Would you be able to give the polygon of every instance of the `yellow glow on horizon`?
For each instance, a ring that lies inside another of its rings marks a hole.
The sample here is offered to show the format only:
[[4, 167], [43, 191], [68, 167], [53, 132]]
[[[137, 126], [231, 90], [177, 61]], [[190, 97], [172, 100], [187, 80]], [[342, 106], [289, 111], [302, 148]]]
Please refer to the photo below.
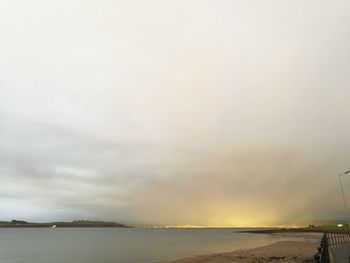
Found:
[[157, 226], [159, 225], [153, 226], [143, 226], [141, 227], [148, 228], [199, 228], [197, 229], [204, 228], [294, 228], [305, 227], [305, 225], [298, 225], [294, 224], [290, 225], [266, 225], [263, 224], [259, 225], [245, 226], [235, 225], [231, 225], [233, 226], [227, 225], [210, 225], [206, 226], [202, 225], [169, 225], [161, 226], [163, 225]]

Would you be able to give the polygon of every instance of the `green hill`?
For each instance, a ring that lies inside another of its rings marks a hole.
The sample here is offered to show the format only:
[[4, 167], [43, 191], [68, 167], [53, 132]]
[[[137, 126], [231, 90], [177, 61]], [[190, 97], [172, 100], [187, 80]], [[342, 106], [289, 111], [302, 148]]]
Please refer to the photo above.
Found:
[[32, 227], [47, 228], [55, 226], [56, 227], [130, 227], [128, 226], [114, 222], [97, 221], [81, 220], [77, 220], [70, 222], [49, 222], [41, 223], [22, 221], [17, 220], [13, 220], [11, 221], [0, 221], [0, 228], [30, 228]]

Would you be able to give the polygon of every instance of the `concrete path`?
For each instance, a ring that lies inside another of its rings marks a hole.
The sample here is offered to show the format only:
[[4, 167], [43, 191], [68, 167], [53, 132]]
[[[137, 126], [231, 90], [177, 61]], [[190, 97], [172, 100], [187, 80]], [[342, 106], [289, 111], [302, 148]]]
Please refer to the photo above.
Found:
[[343, 245], [345, 246], [331, 247], [330, 249], [333, 256], [334, 262], [337, 263], [349, 263], [350, 251], [350, 246], [348, 245]]

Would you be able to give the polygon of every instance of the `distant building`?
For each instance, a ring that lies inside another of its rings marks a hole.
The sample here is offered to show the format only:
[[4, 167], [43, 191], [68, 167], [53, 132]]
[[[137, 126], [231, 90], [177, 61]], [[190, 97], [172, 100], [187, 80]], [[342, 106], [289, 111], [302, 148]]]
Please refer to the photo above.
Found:
[[316, 228], [315, 225], [309, 225], [308, 228], [311, 229], [315, 229]]

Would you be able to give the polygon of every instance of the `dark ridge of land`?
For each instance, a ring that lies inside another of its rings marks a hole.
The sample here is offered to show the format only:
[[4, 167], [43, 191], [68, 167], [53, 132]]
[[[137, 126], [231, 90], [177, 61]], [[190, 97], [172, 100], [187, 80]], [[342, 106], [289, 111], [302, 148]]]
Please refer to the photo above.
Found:
[[59, 228], [64, 227], [111, 227], [128, 228], [131, 226], [127, 226], [119, 223], [114, 222], [96, 221], [81, 220], [77, 220], [70, 222], [49, 222], [41, 223], [22, 221], [17, 220], [13, 220], [11, 221], [0, 221], [0, 228], [46, 228], [55, 227]]
[[263, 229], [253, 230], [249, 230], [239, 231], [242, 233], [249, 233], [260, 234], [258, 233], [264, 234], [283, 233], [291, 233], [310, 232], [324, 232], [324, 231], [317, 229], [296, 228], [279, 228], [277, 229]]
[[350, 232], [349, 224], [348, 226], [347, 224], [340, 227], [336, 225], [330, 225], [316, 226], [300, 228], [281, 228], [261, 229], [257, 229], [247, 230], [241, 231], [241, 233], [245, 233], [264, 234], [285, 233], [303, 233], [307, 232], [312, 233], [336, 232], [338, 231], [343, 232]]

